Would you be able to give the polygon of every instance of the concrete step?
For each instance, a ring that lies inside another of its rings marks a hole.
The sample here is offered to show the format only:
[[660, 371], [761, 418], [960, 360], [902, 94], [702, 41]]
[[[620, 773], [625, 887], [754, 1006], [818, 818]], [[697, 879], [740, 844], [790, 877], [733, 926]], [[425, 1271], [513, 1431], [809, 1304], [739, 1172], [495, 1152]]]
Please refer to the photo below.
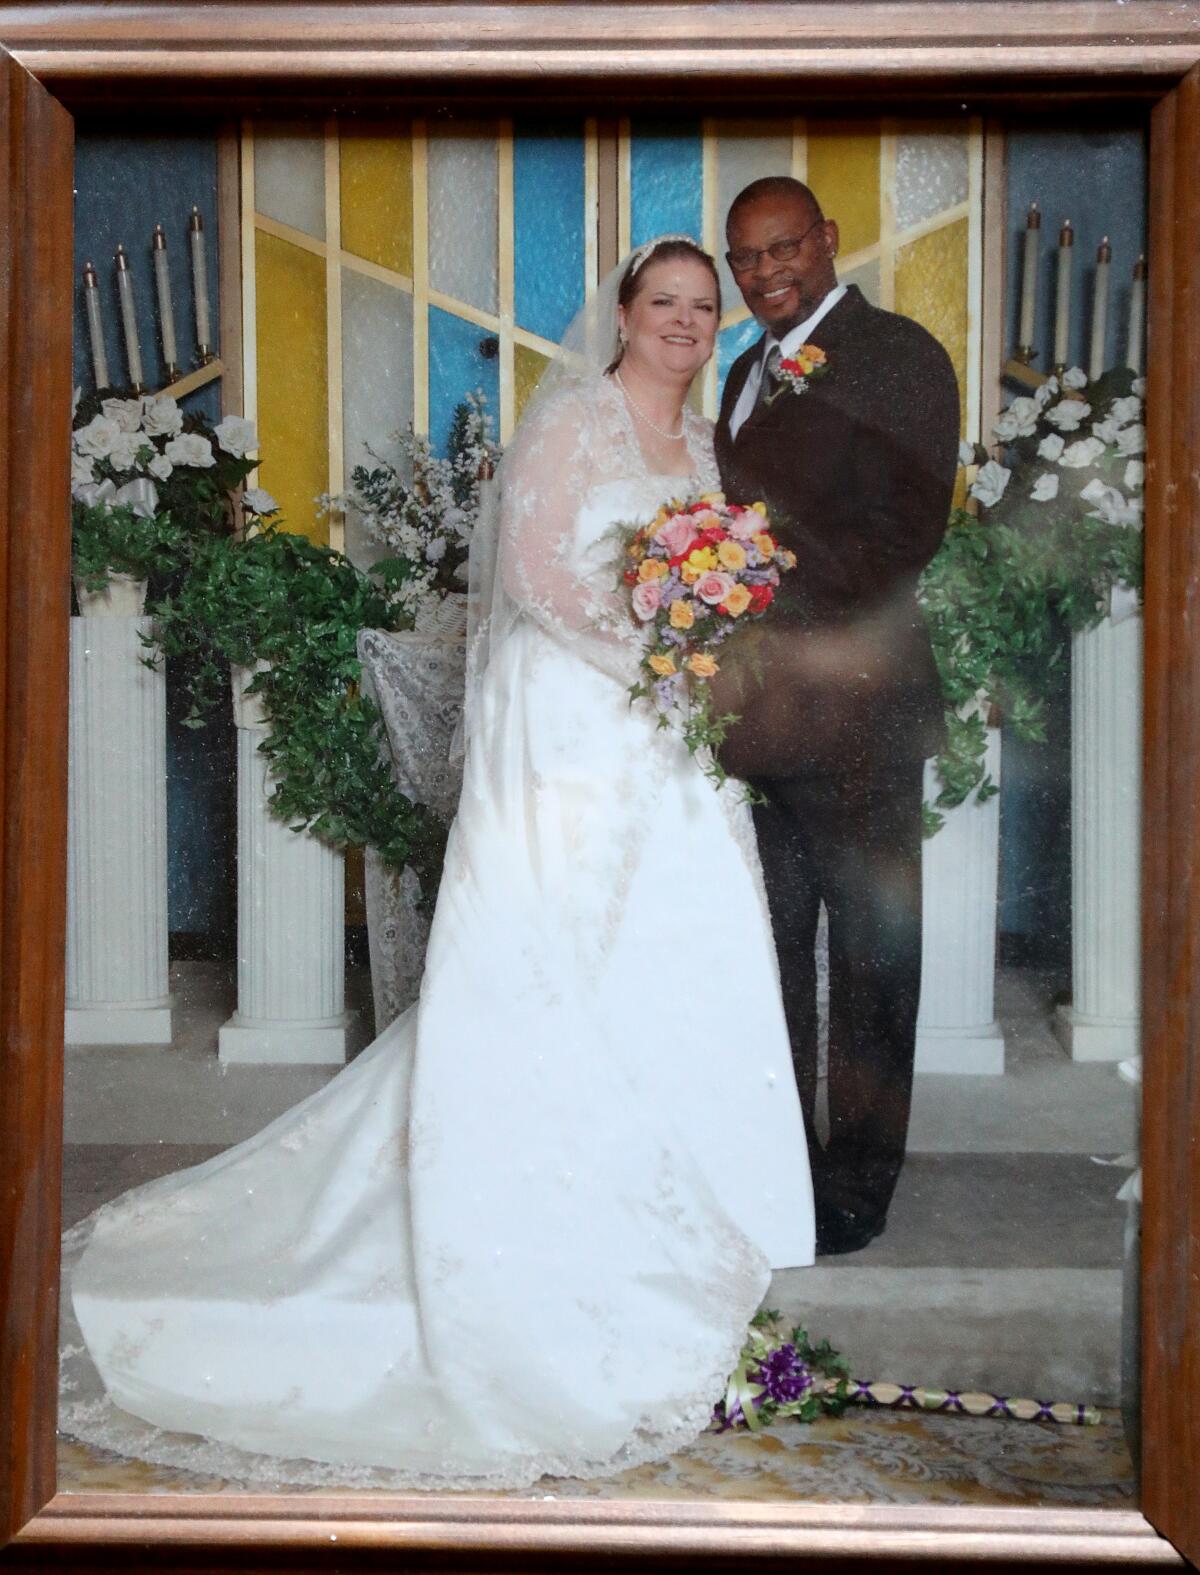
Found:
[[816, 1342], [825, 1337], [848, 1358], [854, 1376], [941, 1388], [972, 1389], [1051, 1400], [1115, 1405], [1120, 1397], [1122, 1274], [1120, 1269], [851, 1268], [821, 1259], [814, 1269], [777, 1271], [767, 1304], [780, 1311], [788, 1325], [802, 1325]]

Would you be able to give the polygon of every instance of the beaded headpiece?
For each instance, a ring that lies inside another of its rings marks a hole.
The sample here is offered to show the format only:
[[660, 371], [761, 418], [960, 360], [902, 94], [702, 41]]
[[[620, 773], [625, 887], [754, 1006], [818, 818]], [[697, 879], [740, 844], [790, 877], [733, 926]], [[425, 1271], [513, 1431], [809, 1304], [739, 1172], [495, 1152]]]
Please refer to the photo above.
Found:
[[695, 248], [698, 252], [703, 250], [693, 236], [678, 233], [661, 235], [643, 244], [634, 251], [627, 274], [627, 278], [632, 278], [655, 250], [668, 243], [683, 242]]

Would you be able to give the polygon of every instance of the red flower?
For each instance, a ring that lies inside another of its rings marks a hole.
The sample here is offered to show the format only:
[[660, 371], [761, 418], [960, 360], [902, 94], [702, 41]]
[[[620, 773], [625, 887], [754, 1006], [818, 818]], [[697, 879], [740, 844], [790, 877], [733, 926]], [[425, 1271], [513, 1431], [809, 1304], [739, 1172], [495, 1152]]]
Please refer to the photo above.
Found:
[[771, 604], [774, 598], [774, 593], [771, 587], [767, 585], [757, 585], [750, 588], [750, 604], [749, 611], [753, 614], [762, 613]]
[[700, 546], [716, 546], [727, 538], [725, 530], [710, 527], [702, 531], [697, 539]]
[[701, 536], [692, 539], [683, 551], [668, 559], [669, 566], [673, 568], [683, 563], [694, 550], [698, 550], [705, 544]]
[[626, 570], [623, 575], [623, 580], [626, 585], [633, 586], [637, 584], [639, 580], [638, 574], [632, 570]]

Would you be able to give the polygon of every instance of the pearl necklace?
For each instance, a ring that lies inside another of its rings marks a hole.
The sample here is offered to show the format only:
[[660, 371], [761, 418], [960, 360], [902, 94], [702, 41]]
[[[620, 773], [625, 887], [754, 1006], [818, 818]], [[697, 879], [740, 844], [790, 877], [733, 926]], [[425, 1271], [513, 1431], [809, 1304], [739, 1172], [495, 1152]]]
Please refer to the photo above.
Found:
[[679, 429], [676, 433], [670, 433], [657, 426], [635, 400], [629, 392], [620, 375], [619, 369], [613, 369], [613, 378], [621, 390], [628, 404], [650, 429], [658, 435], [668, 441], [678, 441], [684, 436], [684, 417], [681, 409]]

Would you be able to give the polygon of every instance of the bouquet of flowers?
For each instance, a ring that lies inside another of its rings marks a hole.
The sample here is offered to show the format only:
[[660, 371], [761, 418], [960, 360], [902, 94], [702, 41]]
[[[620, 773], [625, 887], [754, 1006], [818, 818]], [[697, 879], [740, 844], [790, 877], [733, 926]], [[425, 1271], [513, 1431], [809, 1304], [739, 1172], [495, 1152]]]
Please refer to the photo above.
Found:
[[652, 522], [624, 532], [620, 582], [630, 597], [632, 616], [648, 632], [640, 681], [631, 687], [631, 697], [652, 700], [664, 728], [677, 716], [689, 751], [710, 750], [705, 772], [719, 787], [726, 777], [714, 755], [735, 717], [714, 715], [707, 683], [719, 672], [716, 650], [737, 628], [762, 616], [771, 605], [783, 572], [795, 566], [795, 555], [780, 547], [770, 532], [764, 504], [747, 507], [727, 503], [722, 493], [711, 493], [689, 502], [671, 501], [661, 507]]
[[369, 534], [394, 554], [377, 566], [409, 619], [415, 622], [448, 597], [464, 594], [466, 558], [479, 512], [481, 484], [493, 475], [500, 454], [483, 394], [473, 393], [456, 408], [444, 458], [434, 454], [428, 440], [409, 431], [393, 434], [400, 455], [396, 464], [368, 450], [376, 465], [354, 467], [351, 492], [327, 503], [356, 510]]
[[[243, 485], [258, 461], [247, 456], [257, 443], [252, 422], [230, 415], [214, 427], [203, 414], [185, 414], [171, 396], [91, 397], [76, 401], [71, 448], [72, 523], [74, 571], [89, 590], [102, 590], [113, 571], [141, 578], [177, 567], [187, 539], [223, 528], [230, 508], [230, 494]], [[242, 498], [251, 513], [270, 514], [277, 505], [262, 489], [249, 489]]]
[[754, 1316], [736, 1368], [729, 1380], [725, 1395], [714, 1408], [710, 1430], [721, 1432], [741, 1426], [753, 1431], [787, 1416], [808, 1424], [824, 1415], [839, 1415], [852, 1398], [848, 1363], [825, 1341], [814, 1347], [803, 1329], [795, 1328], [785, 1336], [779, 1313], [763, 1309]]

